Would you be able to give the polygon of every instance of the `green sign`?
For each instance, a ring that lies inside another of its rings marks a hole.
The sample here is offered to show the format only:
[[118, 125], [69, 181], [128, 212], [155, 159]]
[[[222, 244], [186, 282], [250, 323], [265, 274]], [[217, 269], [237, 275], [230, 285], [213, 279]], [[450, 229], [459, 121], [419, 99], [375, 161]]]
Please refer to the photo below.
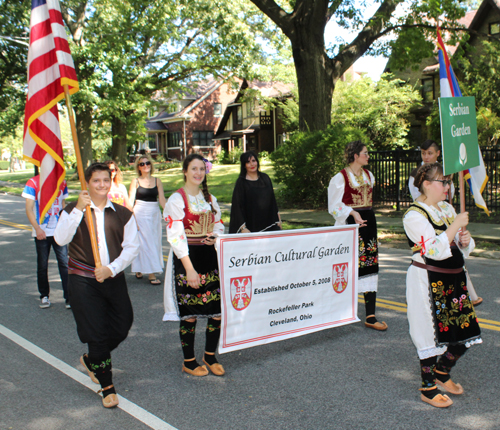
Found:
[[444, 173], [447, 175], [475, 167], [480, 164], [479, 157], [479, 150], [477, 132], [475, 101], [475, 97], [450, 97], [448, 98], [439, 98], [439, 106], [441, 125], [441, 130], [443, 161]]

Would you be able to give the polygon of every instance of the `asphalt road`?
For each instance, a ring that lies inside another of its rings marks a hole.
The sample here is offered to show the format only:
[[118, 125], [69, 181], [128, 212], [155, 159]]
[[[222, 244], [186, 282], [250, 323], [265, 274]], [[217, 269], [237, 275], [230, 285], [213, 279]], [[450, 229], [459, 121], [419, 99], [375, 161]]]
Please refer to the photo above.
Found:
[[[378, 317], [389, 324], [388, 332], [375, 332], [358, 323], [323, 331], [289, 340], [226, 354], [219, 358], [228, 372], [222, 379], [211, 375], [197, 379], [181, 373], [182, 358], [176, 323], [162, 323], [162, 286], [152, 286], [145, 280], [138, 281], [128, 270], [127, 280], [135, 314], [134, 324], [127, 340], [113, 353], [114, 381], [121, 398], [121, 407], [113, 410], [104, 409], [95, 391], [99, 388], [89, 380], [78, 360], [85, 348], [78, 339], [71, 311], [65, 308], [54, 254], [50, 258], [51, 308], [40, 310], [36, 281], [36, 257], [22, 198], [2, 195], [0, 201], [0, 429], [44, 430], [73, 429], [219, 429], [365, 429], [369, 430], [454, 428], [459, 429], [500, 429], [500, 376], [498, 371], [500, 339], [500, 299], [498, 295], [498, 261], [472, 257], [467, 264], [479, 294], [485, 302], [477, 309], [483, 331], [483, 344], [472, 348], [460, 361], [452, 377], [463, 385], [466, 394], [454, 397], [454, 405], [442, 411], [420, 402], [418, 389], [420, 379], [417, 355], [409, 337], [405, 309], [405, 277], [410, 254], [407, 250], [382, 249], [378, 299]], [[204, 324], [199, 324], [197, 354], [201, 358], [204, 342]], [[359, 315], [363, 320], [365, 307], [359, 306]]]

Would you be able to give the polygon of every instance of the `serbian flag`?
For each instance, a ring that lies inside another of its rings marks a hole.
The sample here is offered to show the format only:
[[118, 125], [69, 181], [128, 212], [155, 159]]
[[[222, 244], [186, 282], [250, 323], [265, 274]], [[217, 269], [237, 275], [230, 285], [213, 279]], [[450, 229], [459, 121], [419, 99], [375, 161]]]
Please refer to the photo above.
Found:
[[23, 150], [24, 154], [23, 158], [40, 167], [40, 191], [37, 197], [39, 204], [39, 219], [43, 220], [59, 193], [60, 187], [65, 178], [65, 172], [57, 103], [65, 97], [63, 85], [68, 85], [69, 93], [73, 94], [78, 91], [78, 84], [74, 65], [66, 35], [58, 0], [32, 0], [32, 6], [30, 26], [30, 39], [28, 55], [28, 91], [25, 110]]
[[[441, 97], [463, 97], [448, 57], [442, 37], [440, 28], [438, 26], [437, 31], [439, 65], [440, 85], [440, 93]], [[475, 201], [476, 206], [482, 209], [489, 215], [489, 213], [482, 195], [489, 178], [488, 178], [480, 149], [479, 152], [480, 165], [464, 171], [464, 177], [468, 184], [471, 192]]]

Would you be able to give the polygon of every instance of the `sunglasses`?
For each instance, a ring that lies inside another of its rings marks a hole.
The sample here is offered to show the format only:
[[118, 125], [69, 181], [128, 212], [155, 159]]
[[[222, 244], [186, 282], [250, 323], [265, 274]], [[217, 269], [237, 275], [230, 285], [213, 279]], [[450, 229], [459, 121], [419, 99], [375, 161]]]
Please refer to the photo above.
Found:
[[450, 185], [451, 185], [452, 181], [448, 179], [446, 180], [442, 180], [434, 179], [431, 181], [440, 182], [441, 182], [443, 186]]
[[151, 162], [149, 161], [145, 161], [147, 162], [142, 162], [138, 164], [140, 167], [149, 166], [151, 165]]

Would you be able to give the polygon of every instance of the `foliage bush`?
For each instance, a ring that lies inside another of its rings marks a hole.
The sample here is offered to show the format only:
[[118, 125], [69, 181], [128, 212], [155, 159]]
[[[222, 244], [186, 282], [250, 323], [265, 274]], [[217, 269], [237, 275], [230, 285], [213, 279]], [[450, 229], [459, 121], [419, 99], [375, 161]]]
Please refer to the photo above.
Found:
[[368, 145], [368, 140], [364, 132], [358, 129], [340, 124], [335, 124], [325, 130], [316, 132], [298, 132], [292, 135], [290, 139], [282, 144], [277, 151], [270, 155], [274, 165], [275, 181], [283, 185], [278, 193], [279, 198], [288, 206], [300, 206], [304, 208], [323, 208], [327, 206], [327, 189], [331, 178], [345, 166], [344, 157], [344, 150], [347, 143], [354, 140], [361, 140]]
[[182, 163], [180, 161], [176, 160], [172, 160], [170, 161], [162, 162], [156, 165], [157, 170], [165, 170], [182, 167]]
[[164, 155], [163, 154], [159, 154], [155, 156], [155, 161], [158, 163], [163, 164], [161, 163], [166, 163], [167, 160], [166, 159]]
[[266, 151], [261, 151], [258, 155], [260, 161], [265, 161], [269, 160], [270, 156], [270, 154]]
[[9, 164], [11, 163], [7, 160], [8, 161], [0, 161], [0, 170], [8, 170], [9, 168]]
[[220, 158], [220, 163], [223, 164], [238, 164], [240, 161], [240, 157], [243, 152], [241, 147], [236, 147], [232, 150], [228, 152], [224, 151], [223, 150], [218, 158], [219, 160]]
[[365, 130], [368, 137], [376, 149], [394, 149], [400, 147], [407, 148], [409, 144], [407, 137], [410, 126], [410, 111], [421, 104], [421, 96], [418, 91], [407, 85], [401, 85], [405, 82], [395, 78], [390, 74], [384, 74], [378, 82], [373, 82], [369, 77], [353, 82], [337, 82], [332, 101], [332, 122], [359, 128]]

